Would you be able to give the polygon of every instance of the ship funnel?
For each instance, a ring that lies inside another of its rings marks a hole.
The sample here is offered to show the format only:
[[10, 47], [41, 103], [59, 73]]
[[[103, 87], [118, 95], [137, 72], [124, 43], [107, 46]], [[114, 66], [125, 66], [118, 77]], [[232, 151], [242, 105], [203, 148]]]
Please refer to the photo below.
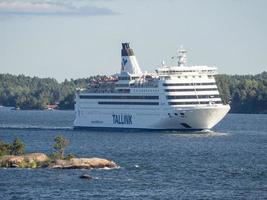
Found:
[[133, 49], [130, 48], [129, 43], [122, 43], [121, 58], [121, 72], [128, 72], [130, 74], [142, 74], [142, 72], [137, 61], [136, 57], [135, 57]]

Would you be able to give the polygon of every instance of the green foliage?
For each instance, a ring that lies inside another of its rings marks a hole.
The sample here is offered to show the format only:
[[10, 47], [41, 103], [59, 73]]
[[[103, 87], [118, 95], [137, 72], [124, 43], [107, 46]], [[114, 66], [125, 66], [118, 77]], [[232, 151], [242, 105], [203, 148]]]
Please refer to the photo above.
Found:
[[10, 154], [13, 155], [20, 155], [24, 154], [25, 150], [25, 144], [18, 138], [16, 138], [11, 146], [11, 149]]
[[20, 168], [30, 168], [28, 166], [28, 162], [24, 161], [23, 161], [19, 163], [18, 166]]
[[53, 152], [50, 156], [50, 158], [53, 162], [54, 161], [58, 159], [62, 159], [69, 160], [76, 157], [74, 154], [68, 154], [65, 158], [64, 156], [65, 150], [69, 144], [69, 140], [68, 140], [61, 135], [57, 136], [56, 136], [54, 140], [55, 142], [53, 146], [53, 147], [56, 151], [57, 152]]
[[9, 155], [10, 155], [11, 145], [3, 142], [4, 141], [0, 141], [0, 156]]
[[253, 75], [255, 76], [249, 75], [236, 75], [232, 76], [226, 75], [217, 75], [216, 79], [219, 90], [222, 97], [223, 102], [225, 103], [229, 102], [231, 106], [231, 113], [267, 113], [267, 72], [262, 72], [261, 74]]
[[74, 98], [74, 93], [72, 94], [70, 94], [67, 96], [61, 101], [60, 101], [58, 105], [60, 109], [68, 110], [69, 109], [74, 109], [74, 103], [75, 105]]
[[64, 154], [65, 150], [69, 143], [69, 141], [61, 135], [60, 136], [56, 136], [55, 140], [54, 138], [55, 143], [53, 147], [56, 151], [57, 152], [53, 153], [53, 155], [55, 158], [64, 159]]
[[69, 160], [73, 158], [76, 158], [76, 155], [72, 154], [68, 154], [65, 158], [67, 160]]
[[32, 168], [30, 169], [41, 167], [37, 165], [39, 164], [38, 163], [34, 161], [31, 162], [23, 161], [19, 163], [18, 166], [20, 168]]
[[[18, 107], [22, 109], [44, 109], [47, 104], [58, 104], [59, 109], [73, 109], [75, 104], [74, 100], [74, 96], [76, 88], [88, 88], [88, 86], [96, 82], [102, 81], [107, 77], [103, 76], [92, 76], [88, 78], [66, 80], [59, 84], [55, 79], [49, 78], [44, 78], [30, 77], [22, 75], [17, 76], [8, 74], [0, 74], [0, 105]], [[253, 75], [217, 75], [216, 79], [221, 96], [224, 103], [230, 102], [231, 106], [231, 112], [238, 113], [267, 113], [267, 72], [262, 72], [261, 74]]]
[[88, 78], [72, 80], [66, 80], [61, 83], [57, 82], [55, 79], [49, 78], [40, 78], [34, 77], [32, 78], [27, 76], [21, 75], [0, 74], [0, 105], [7, 106], [17, 107], [23, 109], [45, 109], [46, 105], [51, 104], [58, 104], [60, 109], [74, 109], [74, 95], [77, 88], [87, 88], [89, 84], [93, 83], [96, 80], [100, 80], [106, 76], [93, 76]]
[[51, 156], [49, 156], [52, 161], [59, 159], [61, 159], [61, 154], [58, 152], [54, 152], [49, 155]]
[[24, 154], [25, 150], [25, 145], [20, 139], [16, 138], [13, 142], [12, 144], [5, 143], [2, 141], [0, 141], [0, 156], [9, 155], [20, 155]]
[[36, 168], [38, 167], [38, 166], [37, 162], [29, 162], [28, 167], [29, 168], [33, 168], [31, 169]]

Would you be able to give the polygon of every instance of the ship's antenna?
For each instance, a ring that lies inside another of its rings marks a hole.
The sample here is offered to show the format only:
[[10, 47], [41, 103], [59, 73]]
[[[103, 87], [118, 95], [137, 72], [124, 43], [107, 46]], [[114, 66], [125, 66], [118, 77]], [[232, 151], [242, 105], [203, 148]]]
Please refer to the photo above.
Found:
[[163, 59], [161, 63], [162, 67], [163, 67], [167, 66], [165, 65], [165, 61]]
[[186, 56], [187, 52], [183, 47], [182, 45], [181, 45], [179, 50], [177, 51], [178, 55], [178, 66], [185, 66], [187, 62], [187, 54]]

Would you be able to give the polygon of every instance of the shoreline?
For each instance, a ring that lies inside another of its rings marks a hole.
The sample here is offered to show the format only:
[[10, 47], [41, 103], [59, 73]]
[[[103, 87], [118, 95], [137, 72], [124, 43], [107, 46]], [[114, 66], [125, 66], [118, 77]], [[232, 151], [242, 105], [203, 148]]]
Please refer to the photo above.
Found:
[[10, 168], [33, 169], [43, 168], [52, 169], [98, 169], [107, 168], [112, 169], [119, 168], [119, 166], [113, 161], [102, 158], [95, 157], [89, 158], [81, 158], [59, 159], [53, 159], [45, 154], [43, 153], [27, 153], [29, 154], [17, 155], [5, 155], [0, 157], [0, 168]]

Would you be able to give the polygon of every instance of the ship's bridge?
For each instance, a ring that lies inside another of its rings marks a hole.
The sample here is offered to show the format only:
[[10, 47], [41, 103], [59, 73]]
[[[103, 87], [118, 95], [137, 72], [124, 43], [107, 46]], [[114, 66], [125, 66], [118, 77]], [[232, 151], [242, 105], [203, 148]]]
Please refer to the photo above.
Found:
[[161, 76], [184, 75], [213, 75], [217, 74], [217, 69], [216, 67], [200, 66], [189, 66], [191, 67], [185, 66], [172, 66], [170, 67], [162, 67], [157, 69], [156, 71], [157, 75]]
[[[188, 66], [187, 63], [187, 51], [182, 47], [177, 51], [178, 55], [176, 58], [178, 59], [178, 61], [177, 66], [165, 66], [164, 61], [163, 62], [162, 67], [157, 69], [156, 71], [157, 75], [161, 77], [168, 76], [172, 77], [175, 76], [184, 76], [184, 77], [188, 76], [192, 76], [192, 78], [195, 78], [195, 76], [200, 76], [204, 75], [211, 76], [211, 77], [216, 74], [217, 74], [217, 69], [216, 67], [200, 66]], [[171, 57], [174, 58], [176, 57]]]

